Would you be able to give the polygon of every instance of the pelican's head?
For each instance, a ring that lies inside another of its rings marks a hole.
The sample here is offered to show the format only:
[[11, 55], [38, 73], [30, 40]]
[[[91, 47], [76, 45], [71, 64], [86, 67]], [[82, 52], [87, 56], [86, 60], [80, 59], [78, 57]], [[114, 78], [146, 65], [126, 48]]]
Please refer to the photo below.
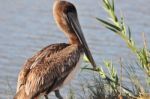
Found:
[[72, 44], [78, 44], [82, 45], [85, 53], [87, 57], [95, 69], [96, 65], [89, 49], [85, 39], [82, 31], [81, 28], [80, 24], [79, 24], [77, 12], [75, 6], [71, 3], [66, 1], [60, 0], [56, 0], [53, 6], [53, 12], [54, 18], [57, 24], [60, 28], [65, 34], [69, 39], [69, 42]]
[[[59, 27], [65, 34], [69, 39], [69, 42], [72, 43], [80, 43], [77, 41], [79, 41], [74, 32], [73, 28], [71, 26], [70, 20], [77, 20], [77, 14], [76, 9], [74, 5], [66, 1], [58, 0], [56, 0], [53, 6], [53, 12], [54, 18], [56, 22]], [[70, 18], [72, 19], [69, 19]]]

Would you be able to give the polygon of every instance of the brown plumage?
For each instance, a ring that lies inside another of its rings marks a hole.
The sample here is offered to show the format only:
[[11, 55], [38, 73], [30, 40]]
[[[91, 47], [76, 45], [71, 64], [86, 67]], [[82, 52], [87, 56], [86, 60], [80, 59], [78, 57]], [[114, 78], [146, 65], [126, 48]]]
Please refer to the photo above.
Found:
[[59, 89], [64, 85], [70, 81], [73, 75], [78, 68], [79, 62], [82, 57], [81, 57], [84, 51], [85, 53], [95, 69], [95, 65], [96, 66], [94, 61], [88, 48], [87, 44], [83, 35], [81, 29], [80, 25], [78, 21], [77, 12], [73, 4], [70, 3], [66, 1], [57, 0], [59, 1], [55, 1], [54, 5], [53, 10], [54, 17], [57, 24], [66, 35], [67, 36], [69, 40], [69, 44], [62, 43], [50, 45], [44, 48], [32, 57], [27, 60], [24, 65], [19, 74], [18, 78], [17, 91], [15, 96], [14, 99], [32, 99], [37, 98], [44, 93], [45, 97], [45, 98], [49, 98], [47, 96], [51, 91], [55, 91], [56, 96], [60, 99], [62, 99], [62, 98], [59, 93]]
[[[24, 65], [19, 75], [18, 80], [17, 92], [19, 92], [20, 89], [25, 89], [25, 93], [28, 95], [29, 99], [33, 98], [33, 97], [37, 96], [41, 93], [46, 92], [43, 94], [47, 94], [51, 91], [55, 89], [57, 89], [57, 87], [61, 87], [61, 83], [72, 70], [72, 69], [76, 67], [72, 67], [72, 66], [76, 66], [76, 64], [78, 61], [80, 57], [80, 52], [82, 52], [79, 46], [75, 44], [71, 45], [63, 43], [61, 44], [54, 44], [47, 47], [38, 52], [36, 55], [29, 59], [27, 61]], [[48, 89], [51, 88], [50, 90]]]

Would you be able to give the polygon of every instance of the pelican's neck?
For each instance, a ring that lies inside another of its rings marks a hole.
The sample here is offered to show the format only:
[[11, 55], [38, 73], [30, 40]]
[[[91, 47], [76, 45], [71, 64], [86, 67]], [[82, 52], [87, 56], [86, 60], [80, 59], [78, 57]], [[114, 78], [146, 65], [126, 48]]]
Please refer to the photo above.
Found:
[[67, 38], [69, 39], [69, 44], [76, 44], [80, 45], [80, 43], [77, 37], [75, 36]]

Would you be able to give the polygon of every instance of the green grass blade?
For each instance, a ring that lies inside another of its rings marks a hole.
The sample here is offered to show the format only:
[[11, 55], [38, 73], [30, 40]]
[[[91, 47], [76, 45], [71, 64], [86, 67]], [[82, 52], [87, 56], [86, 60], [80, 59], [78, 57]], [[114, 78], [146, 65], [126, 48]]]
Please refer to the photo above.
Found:
[[103, 23], [106, 27], [110, 27], [112, 29], [117, 31], [121, 31], [122, 30], [118, 27], [102, 19], [98, 18], [96, 18], [99, 22]]

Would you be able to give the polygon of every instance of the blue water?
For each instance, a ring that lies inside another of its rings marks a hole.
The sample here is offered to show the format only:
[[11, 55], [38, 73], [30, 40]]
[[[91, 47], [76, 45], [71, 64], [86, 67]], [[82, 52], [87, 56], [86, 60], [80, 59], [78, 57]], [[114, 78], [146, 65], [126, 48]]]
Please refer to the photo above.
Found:
[[[63, 33], [58, 29], [53, 19], [52, 12], [52, 5], [55, 0], [36, 0], [38, 1], [32, 0], [0, 0], [0, 99], [11, 99], [15, 92], [16, 88], [16, 84], [18, 73], [22, 65], [25, 61], [28, 58], [45, 46], [54, 43], [63, 42], [67, 42], [67, 40]], [[134, 62], [134, 58], [131, 53], [127, 48], [123, 41], [116, 35], [110, 31], [106, 29], [99, 24], [94, 17], [107, 18], [107, 15], [102, 8], [102, 3], [98, 0], [68, 0], [74, 3], [77, 8], [80, 22], [86, 39], [97, 64], [102, 64], [103, 60], [108, 59], [118, 63], [120, 57], [127, 62]], [[142, 33], [145, 33], [148, 44], [149, 46], [150, 44], [150, 14], [149, 8], [150, 0], [116, 0], [117, 10], [118, 15], [123, 12], [123, 14], [128, 25], [130, 25], [132, 29], [132, 34], [134, 39], [137, 43], [138, 48], [143, 46], [142, 39]], [[74, 85], [79, 82], [78, 75], [75, 80], [71, 83]], [[64, 91], [68, 90], [68, 86], [62, 90]], [[118, 71], [120, 69], [117, 67]]]

